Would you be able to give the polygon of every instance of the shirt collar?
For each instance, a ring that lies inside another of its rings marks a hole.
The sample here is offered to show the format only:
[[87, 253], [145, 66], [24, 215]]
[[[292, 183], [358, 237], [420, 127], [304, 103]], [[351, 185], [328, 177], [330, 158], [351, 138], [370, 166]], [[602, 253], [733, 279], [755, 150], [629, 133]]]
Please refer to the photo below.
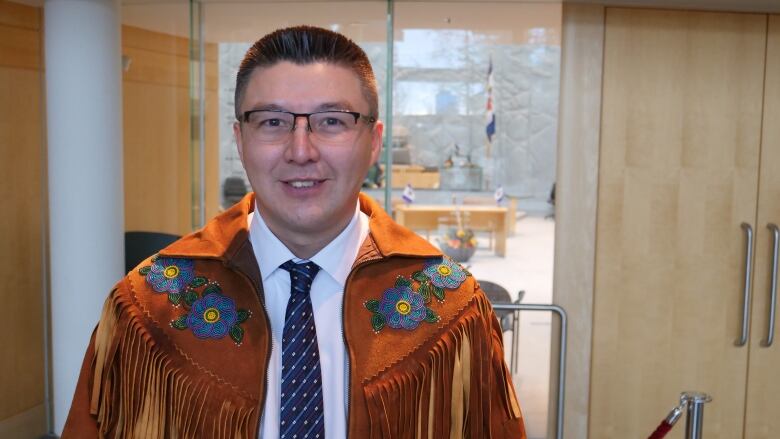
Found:
[[[368, 217], [360, 211], [359, 203], [356, 203], [355, 213], [349, 223], [340, 234], [310, 259], [343, 287], [359, 249], [369, 230]], [[269, 276], [285, 262], [291, 259], [296, 262], [304, 261], [293, 254], [270, 230], [255, 205], [254, 211], [249, 215], [249, 235], [263, 281], [266, 281]]]
[[[251, 213], [255, 210], [254, 193], [249, 193], [241, 201], [211, 220], [202, 229], [196, 230], [158, 252], [161, 257], [195, 258], [206, 258], [217, 259], [243, 272], [253, 280], [256, 284], [261, 281], [253, 247], [259, 243], [252, 243], [249, 238], [249, 217], [254, 217]], [[426, 240], [408, 229], [397, 225], [377, 202], [361, 192], [359, 199], [361, 212], [368, 217], [369, 239], [363, 240], [356, 262], [363, 259], [368, 255], [379, 257], [399, 256], [412, 257], [438, 257], [442, 253]]]

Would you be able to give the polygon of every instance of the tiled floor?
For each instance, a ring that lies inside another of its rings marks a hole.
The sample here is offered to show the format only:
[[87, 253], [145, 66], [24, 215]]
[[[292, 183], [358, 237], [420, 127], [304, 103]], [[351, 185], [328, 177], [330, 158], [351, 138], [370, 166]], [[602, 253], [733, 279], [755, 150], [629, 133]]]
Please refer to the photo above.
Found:
[[[488, 235], [479, 236], [479, 247], [474, 256], [465, 264], [477, 279], [492, 281], [506, 288], [515, 301], [520, 290], [526, 290], [522, 303], [549, 304], [552, 299], [554, 237], [555, 221], [537, 216], [524, 216], [517, 222], [515, 235], [508, 237], [506, 258], [498, 257], [488, 247]], [[517, 367], [518, 373], [512, 375], [523, 411], [529, 439], [546, 439], [549, 389], [551, 314], [546, 312], [521, 312]], [[511, 349], [512, 337], [511, 332], [505, 332], [505, 347], [508, 365]]]

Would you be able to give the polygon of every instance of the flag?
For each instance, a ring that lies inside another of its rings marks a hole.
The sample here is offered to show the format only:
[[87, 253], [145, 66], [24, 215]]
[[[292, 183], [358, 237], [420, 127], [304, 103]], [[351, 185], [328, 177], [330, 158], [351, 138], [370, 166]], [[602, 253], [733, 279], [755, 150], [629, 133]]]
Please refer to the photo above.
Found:
[[410, 204], [414, 201], [415, 197], [414, 191], [411, 185], [412, 184], [407, 184], [404, 189], [402, 195], [403, 200], [408, 204]]
[[505, 197], [504, 190], [502, 185], [499, 185], [496, 190], [494, 194], [494, 198], [497, 204], [499, 205], [504, 201]]
[[492, 95], [493, 91], [493, 72], [492, 57], [490, 57], [489, 64], [487, 82], [487, 92], [486, 115], [486, 134], [490, 144], [496, 131], [496, 124], [493, 106], [493, 99]]

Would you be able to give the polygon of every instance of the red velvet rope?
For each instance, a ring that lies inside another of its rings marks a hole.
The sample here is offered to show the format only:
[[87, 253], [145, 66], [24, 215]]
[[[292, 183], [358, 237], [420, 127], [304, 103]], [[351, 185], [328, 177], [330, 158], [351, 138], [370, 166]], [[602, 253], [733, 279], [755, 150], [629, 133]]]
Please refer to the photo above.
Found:
[[647, 439], [661, 439], [666, 436], [667, 433], [672, 429], [673, 425], [664, 420], [657, 428]]

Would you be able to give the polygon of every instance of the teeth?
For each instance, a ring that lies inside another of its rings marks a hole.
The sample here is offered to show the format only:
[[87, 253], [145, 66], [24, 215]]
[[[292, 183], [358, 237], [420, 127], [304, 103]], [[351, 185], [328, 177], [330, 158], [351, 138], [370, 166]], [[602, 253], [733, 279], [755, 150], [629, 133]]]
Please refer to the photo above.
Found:
[[315, 182], [313, 181], [294, 181], [289, 183], [289, 184], [295, 188], [306, 188], [314, 186]]

